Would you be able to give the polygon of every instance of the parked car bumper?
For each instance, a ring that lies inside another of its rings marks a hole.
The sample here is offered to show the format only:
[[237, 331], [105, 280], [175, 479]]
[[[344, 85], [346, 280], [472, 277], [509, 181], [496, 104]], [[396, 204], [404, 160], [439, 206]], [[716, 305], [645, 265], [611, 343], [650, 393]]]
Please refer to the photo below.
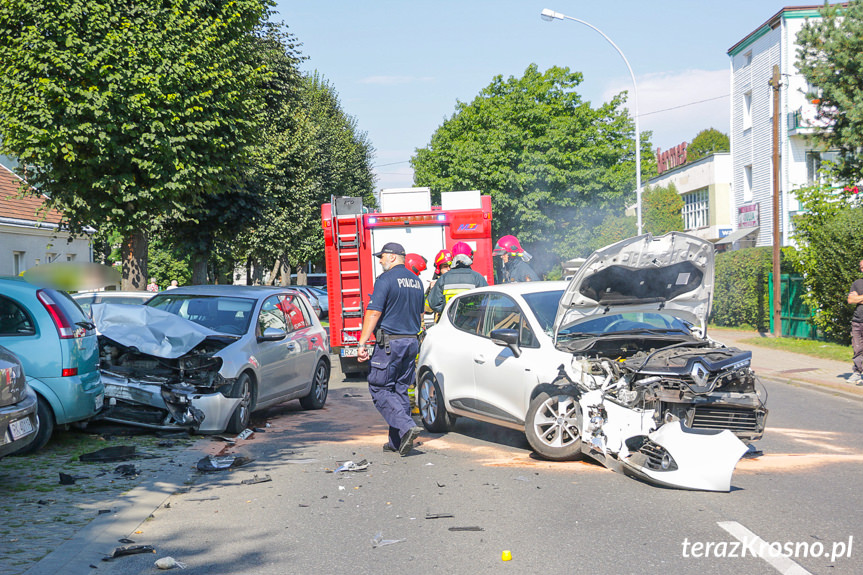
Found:
[[61, 425], [86, 420], [93, 417], [102, 409], [104, 402], [104, 387], [101, 381], [100, 372], [95, 372], [81, 376], [46, 378], [37, 379], [28, 377], [28, 384], [42, 395], [51, 405], [57, 424]]
[[25, 448], [36, 439], [39, 423], [36, 415], [37, 405], [37, 396], [32, 389], [28, 387], [24, 399], [18, 403], [0, 408], [0, 458]]

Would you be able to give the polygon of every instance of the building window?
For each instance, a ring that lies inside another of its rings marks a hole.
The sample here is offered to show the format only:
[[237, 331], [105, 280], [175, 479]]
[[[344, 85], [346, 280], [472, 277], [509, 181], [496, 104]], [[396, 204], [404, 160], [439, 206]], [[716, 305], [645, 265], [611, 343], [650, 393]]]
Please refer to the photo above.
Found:
[[20, 275], [25, 269], [24, 258], [24, 252], [16, 251], [13, 254], [13, 275], [16, 276]]
[[748, 66], [752, 64], [753, 56], [752, 51], [748, 52], [744, 55], [744, 66]]
[[67, 262], [71, 262], [75, 260], [76, 254], [67, 254], [66, 256], [66, 260]]
[[709, 189], [703, 188], [683, 195], [684, 205], [682, 211], [684, 226], [685, 231], [709, 226]]
[[828, 163], [837, 163], [839, 159], [839, 153], [834, 151], [824, 152], [817, 152], [811, 151], [806, 153], [807, 179], [808, 184], [834, 185], [836, 183], [829, 176], [829, 172], [825, 169]]
[[55, 262], [57, 258], [57, 254], [55, 253], [50, 252], [46, 253], [46, 263], [51, 263]]
[[752, 92], [750, 91], [743, 94], [743, 122], [742, 126], [743, 130], [751, 129], [752, 125]]
[[750, 202], [753, 198], [753, 193], [752, 186], [753, 182], [752, 165], [744, 166], [743, 189], [743, 202]]

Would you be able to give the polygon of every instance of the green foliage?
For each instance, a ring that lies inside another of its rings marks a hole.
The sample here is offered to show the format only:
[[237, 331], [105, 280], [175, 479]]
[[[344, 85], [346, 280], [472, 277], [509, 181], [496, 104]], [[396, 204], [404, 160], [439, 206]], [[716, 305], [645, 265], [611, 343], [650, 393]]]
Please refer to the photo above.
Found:
[[684, 231], [683, 223], [682, 210], [684, 203], [673, 182], [666, 187], [658, 186], [647, 186], [642, 195], [642, 205], [643, 231], [658, 236], [671, 231]]
[[766, 331], [769, 327], [770, 315], [768, 295], [768, 275], [772, 270], [772, 247], [757, 247], [738, 250], [717, 254], [715, 261], [715, 285], [711, 321], [720, 326], [733, 326], [750, 325], [761, 331]]
[[170, 284], [171, 280], [177, 280], [180, 285], [191, 285], [192, 276], [191, 259], [189, 253], [171, 242], [169, 238], [155, 236], [150, 240], [148, 254], [148, 266], [149, 276], [154, 278], [161, 289], [165, 289]]
[[[436, 199], [442, 191], [476, 189], [491, 195], [494, 212], [493, 233], [496, 237], [512, 233], [534, 256], [531, 266], [542, 274], [556, 263], [589, 253], [593, 230], [610, 211], [619, 211], [634, 199], [635, 170], [634, 123], [624, 107], [625, 95], [619, 95], [596, 109], [582, 99], [577, 90], [583, 76], [566, 68], [553, 67], [542, 73], [532, 63], [520, 78], [496, 76], [470, 103], [458, 102], [454, 114], [435, 131], [428, 146], [418, 150], [411, 161], [416, 185], [430, 187]], [[649, 140], [642, 141], [645, 172], [652, 167]]]
[[0, 5], [0, 122], [1, 152], [19, 157], [28, 183], [49, 196], [51, 205], [62, 212], [70, 229], [77, 232], [87, 225], [108, 225], [125, 233], [149, 228], [155, 218], [181, 213], [189, 206], [199, 205], [209, 193], [219, 192], [236, 174], [236, 170], [257, 132], [262, 106], [259, 85], [266, 72], [255, 59], [251, 33], [267, 13], [267, 0], [238, 0], [228, 3], [201, 0], [116, 2], [104, 0], [51, 1], [43, 0], [4, 0]]
[[635, 216], [620, 216], [612, 214], [607, 216], [595, 230], [595, 234], [589, 245], [591, 252], [606, 246], [637, 235], [637, 220]]
[[851, 284], [860, 277], [858, 264], [863, 258], [863, 202], [859, 196], [847, 190], [837, 190], [818, 186], [797, 190], [798, 199], [805, 210], [795, 218], [795, 239], [798, 244], [798, 250], [792, 254], [795, 266], [803, 272], [804, 284], [807, 289], [804, 300], [814, 314], [813, 323], [830, 339], [847, 344], [850, 340], [850, 321], [855, 307], [846, 303]]
[[797, 67], [810, 85], [816, 87], [816, 92], [808, 95], [813, 98], [818, 98], [818, 115], [831, 125], [831, 129], [818, 131], [812, 136], [827, 149], [840, 151], [841, 160], [838, 166], [838, 176], [845, 181], [859, 181], [863, 175], [863, 154], [859, 145], [863, 137], [863, 29], [863, 0], [851, 0], [846, 7], [836, 4], [824, 7], [821, 19], [809, 19], [798, 34]]
[[728, 135], [713, 128], [700, 131], [687, 146], [687, 162], [694, 162], [715, 152], [730, 152], [730, 139]]

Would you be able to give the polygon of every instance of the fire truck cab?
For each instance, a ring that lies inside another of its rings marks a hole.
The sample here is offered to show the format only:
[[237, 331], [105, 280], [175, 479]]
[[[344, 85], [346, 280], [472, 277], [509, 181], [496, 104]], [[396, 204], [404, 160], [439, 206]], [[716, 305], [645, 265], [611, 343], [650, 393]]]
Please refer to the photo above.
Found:
[[373, 256], [386, 242], [397, 242], [403, 245], [407, 253], [416, 253], [425, 257], [430, 266], [419, 275], [426, 289], [434, 274], [433, 259], [440, 249], [450, 249], [459, 241], [466, 242], [474, 251], [473, 269], [484, 276], [489, 284], [493, 283], [493, 271], [491, 231], [492, 217], [491, 198], [476, 191], [442, 192], [440, 206], [432, 206], [430, 188], [401, 188], [380, 190], [380, 211], [375, 212], [362, 205], [362, 199], [354, 197], [337, 197], [322, 206], [322, 223], [325, 240], [325, 257], [329, 306], [330, 338], [333, 353], [339, 353], [343, 373], [365, 372], [368, 368], [356, 361], [363, 316], [371, 296], [375, 280], [383, 271]]

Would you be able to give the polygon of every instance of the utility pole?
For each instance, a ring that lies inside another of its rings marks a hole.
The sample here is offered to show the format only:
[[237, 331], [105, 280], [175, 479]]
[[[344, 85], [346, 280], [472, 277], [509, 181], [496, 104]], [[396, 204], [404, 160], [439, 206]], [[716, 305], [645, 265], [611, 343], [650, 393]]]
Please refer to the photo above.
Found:
[[781, 275], [780, 252], [781, 241], [780, 228], [780, 165], [779, 142], [780, 94], [781, 87], [779, 66], [774, 64], [772, 79], [768, 82], [773, 91], [773, 143], [772, 166], [773, 203], [773, 259], [772, 263], [773, 279], [772, 283], [773, 295], [773, 332], [775, 337], [782, 337], [781, 316]]

